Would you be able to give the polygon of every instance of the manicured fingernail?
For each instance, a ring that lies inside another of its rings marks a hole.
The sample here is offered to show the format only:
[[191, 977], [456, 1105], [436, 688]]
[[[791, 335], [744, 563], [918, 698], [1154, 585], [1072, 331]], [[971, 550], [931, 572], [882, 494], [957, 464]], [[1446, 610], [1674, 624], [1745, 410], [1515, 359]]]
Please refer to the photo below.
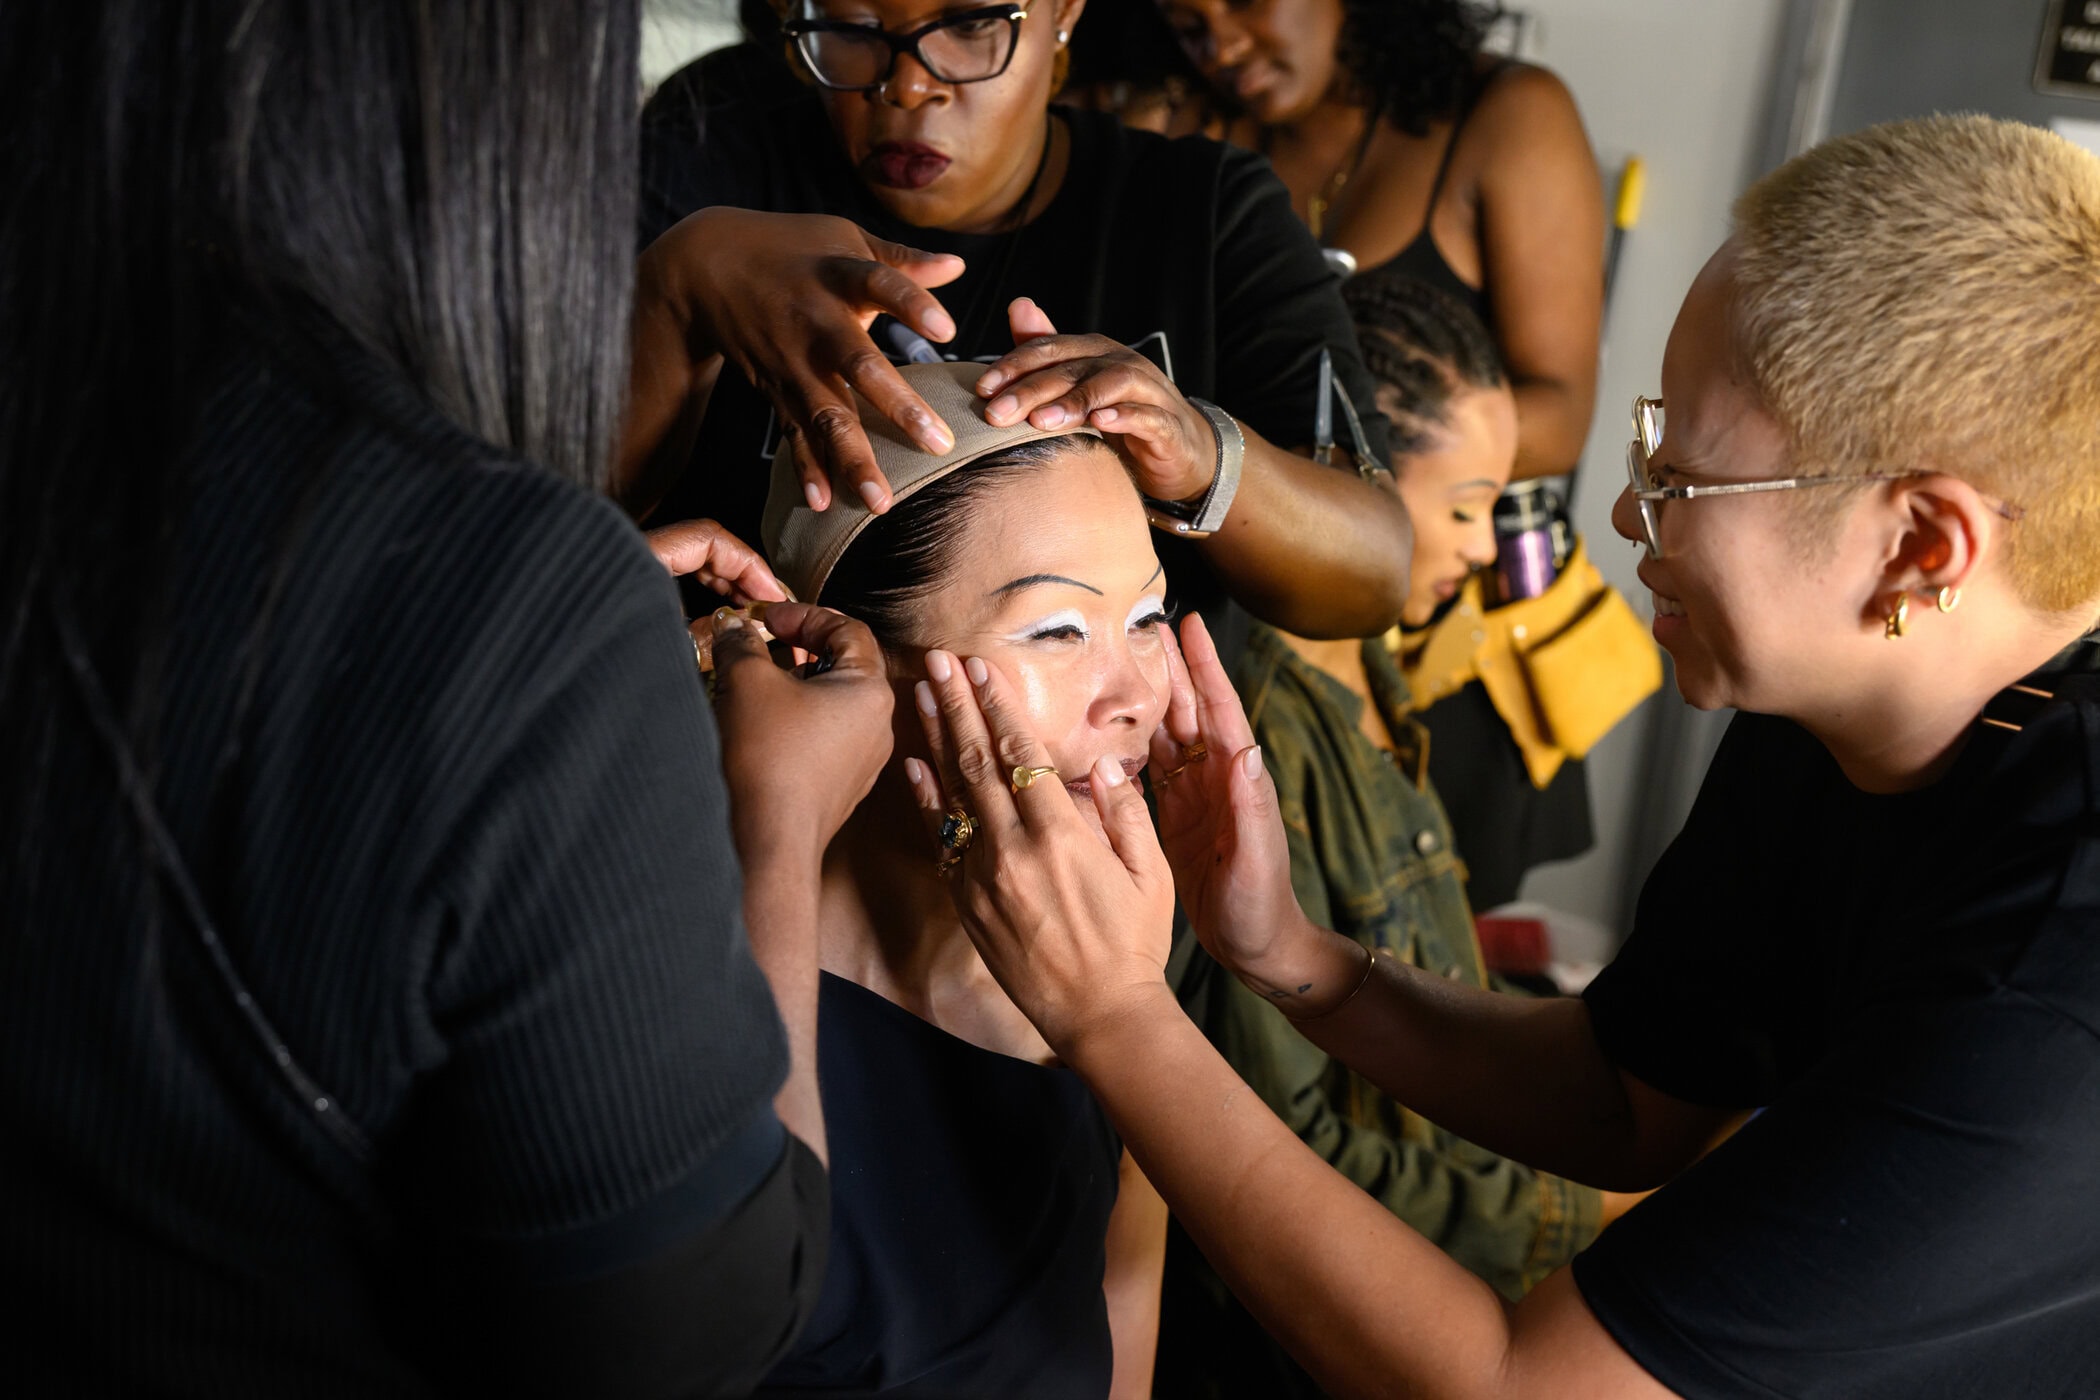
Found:
[[1260, 748], [1258, 745], [1248, 749], [1242, 756], [1241, 761], [1243, 771], [1249, 779], [1259, 779], [1264, 771]]
[[1093, 781], [1111, 789], [1124, 785], [1127, 780], [1127, 776], [1120, 761], [1111, 756], [1104, 755], [1094, 766]]
[[731, 609], [718, 610], [714, 617], [715, 629], [717, 633], [727, 633], [741, 630], [746, 624], [744, 619]]
[[909, 782], [915, 786], [921, 784], [924, 780], [924, 770], [918, 759], [907, 757], [904, 763], [905, 772]]
[[818, 486], [813, 482], [805, 482], [803, 486], [803, 493], [809, 508], [813, 511], [822, 512], [823, 505]]
[[965, 660], [965, 670], [971, 681], [975, 686], [981, 687], [988, 683], [989, 674], [985, 664], [981, 659], [973, 657]]
[[926, 450], [937, 454], [946, 452], [954, 445], [952, 435], [945, 426], [929, 414], [914, 412], [911, 416], [914, 435], [920, 446]]
[[1067, 410], [1060, 406], [1052, 405], [1039, 411], [1033, 418], [1035, 425], [1041, 428], [1053, 428], [1063, 425], [1069, 416]]
[[994, 400], [987, 410], [987, 417], [996, 424], [1003, 425], [1003, 421], [1018, 411], [1018, 400], [1016, 396], [1009, 394]]
[[1003, 371], [993, 370], [982, 376], [975, 386], [975, 392], [982, 397], [988, 397], [999, 389], [1007, 378]]
[[1114, 408], [1105, 408], [1096, 411], [1092, 416], [1095, 422], [1101, 424], [1108, 424], [1117, 421], [1119, 415]]
[[923, 319], [921, 326], [922, 333], [932, 340], [945, 341], [952, 339], [956, 333], [956, 326], [953, 320], [944, 310], [935, 309], [928, 312]]
[[943, 683], [949, 682], [952, 675], [952, 668], [950, 659], [946, 653], [933, 649], [926, 654], [926, 669], [933, 680]]
[[924, 680], [914, 684], [914, 696], [917, 707], [924, 716], [933, 717], [938, 713], [937, 704], [930, 686]]
[[871, 512], [881, 513], [885, 500], [885, 493], [882, 487], [873, 481], [865, 481], [859, 484], [859, 492]]

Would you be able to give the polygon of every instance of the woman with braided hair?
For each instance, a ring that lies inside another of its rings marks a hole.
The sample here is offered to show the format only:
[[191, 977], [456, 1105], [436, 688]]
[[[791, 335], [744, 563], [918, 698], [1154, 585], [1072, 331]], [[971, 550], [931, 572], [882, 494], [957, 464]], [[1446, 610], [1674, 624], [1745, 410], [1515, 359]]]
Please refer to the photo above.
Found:
[[[1427, 765], [1431, 747], [1397, 660], [1382, 639], [1319, 643], [1258, 626], [1230, 671], [1277, 786], [1289, 848], [1292, 889], [1311, 919], [1409, 964], [1473, 987], [1488, 986], [1452, 832]], [[1193, 945], [1177, 983], [1181, 1004], [1265, 1104], [1338, 1171], [1506, 1296], [1517, 1297], [1593, 1240], [1605, 1208], [1605, 1194], [1480, 1149], [1407, 1110], [1298, 1033], [1280, 1013]], [[1496, 551], [1489, 509], [1508, 478], [1515, 442], [1513, 397], [1485, 326], [1450, 296], [1386, 268], [1354, 282], [1348, 295], [1391, 433], [1393, 478], [1417, 530], [1404, 626], [1426, 623]], [[1160, 1396], [1314, 1396], [1321, 1391], [1236, 1301], [1183, 1232], [1171, 1231], [1157, 1384]]]

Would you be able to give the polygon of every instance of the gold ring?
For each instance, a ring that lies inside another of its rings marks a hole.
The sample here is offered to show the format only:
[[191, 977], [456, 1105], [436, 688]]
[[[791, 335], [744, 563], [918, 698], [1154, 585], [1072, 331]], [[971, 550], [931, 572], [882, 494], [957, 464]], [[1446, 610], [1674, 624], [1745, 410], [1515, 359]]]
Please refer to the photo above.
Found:
[[937, 873], [945, 876], [959, 866], [964, 852], [972, 842], [977, 830], [977, 821], [958, 804], [950, 809], [941, 826], [938, 837], [943, 851], [936, 864]]
[[1016, 793], [1031, 787], [1037, 778], [1044, 776], [1058, 776], [1058, 770], [1053, 766], [1030, 767], [1018, 764], [1012, 771], [1010, 777], [1010, 788]]
[[1164, 788], [1175, 778], [1182, 774], [1192, 764], [1208, 757], [1207, 747], [1200, 739], [1184, 749], [1182, 763], [1154, 779], [1154, 788]]

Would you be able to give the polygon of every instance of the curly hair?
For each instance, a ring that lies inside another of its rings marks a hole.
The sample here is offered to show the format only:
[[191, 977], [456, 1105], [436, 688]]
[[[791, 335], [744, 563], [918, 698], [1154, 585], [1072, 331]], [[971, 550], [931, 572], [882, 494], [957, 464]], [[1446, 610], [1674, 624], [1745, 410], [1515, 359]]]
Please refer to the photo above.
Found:
[[1505, 13], [1500, 4], [1469, 0], [1342, 0], [1344, 21], [1336, 57], [1356, 85], [1361, 99], [1395, 126], [1412, 135], [1425, 135], [1431, 122], [1458, 112], [1473, 84], [1476, 57], [1491, 26]]
[[1345, 282], [1342, 292], [1358, 333], [1366, 366], [1377, 386], [1377, 405], [1391, 423], [1390, 446], [1394, 458], [1408, 457], [1427, 448], [1438, 431], [1449, 425], [1452, 399], [1467, 390], [1493, 388], [1506, 382], [1505, 370], [1491, 334], [1472, 311], [1449, 294], [1387, 266]]

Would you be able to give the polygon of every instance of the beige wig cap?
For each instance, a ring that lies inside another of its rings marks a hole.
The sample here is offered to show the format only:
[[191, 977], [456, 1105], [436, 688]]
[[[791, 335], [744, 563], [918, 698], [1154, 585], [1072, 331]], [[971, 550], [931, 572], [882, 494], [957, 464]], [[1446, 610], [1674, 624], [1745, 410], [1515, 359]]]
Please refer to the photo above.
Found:
[[[978, 459], [1025, 442], [1080, 433], [1100, 437], [1092, 427], [1040, 429], [1023, 420], [1009, 427], [994, 427], [984, 419], [985, 402], [973, 390], [988, 366], [968, 361], [912, 364], [900, 368], [904, 380], [953, 431], [955, 444], [946, 454], [930, 454], [917, 447], [863, 398], [854, 395], [860, 418], [891, 491], [893, 509], [921, 488]], [[830, 509], [818, 514], [807, 507], [792, 446], [785, 440], [772, 462], [770, 487], [761, 525], [763, 545], [776, 576], [803, 602], [818, 602], [825, 581], [855, 538], [876, 518], [857, 497], [834, 489]]]

